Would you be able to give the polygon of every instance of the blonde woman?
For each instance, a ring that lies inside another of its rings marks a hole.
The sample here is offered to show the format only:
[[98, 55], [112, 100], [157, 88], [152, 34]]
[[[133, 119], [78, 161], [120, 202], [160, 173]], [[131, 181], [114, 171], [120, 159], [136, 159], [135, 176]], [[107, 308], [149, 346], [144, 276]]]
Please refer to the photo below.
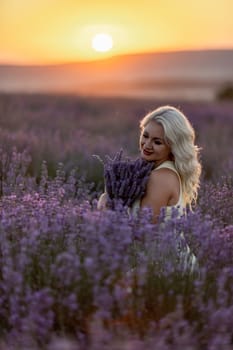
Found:
[[141, 131], [139, 144], [140, 146], [141, 157], [147, 161], [155, 163], [155, 169], [151, 172], [147, 186], [146, 193], [142, 200], [134, 203], [132, 208], [133, 212], [140, 208], [147, 207], [151, 208], [153, 212], [153, 219], [156, 223], [160, 212], [161, 208], [165, 207], [166, 215], [169, 219], [173, 207], [177, 208], [180, 215], [184, 213], [186, 207], [191, 205], [196, 202], [201, 170], [201, 166], [198, 159], [199, 148], [195, 144], [195, 133], [193, 128], [185, 115], [179, 110], [171, 106], [163, 106], [146, 115], [140, 123]]
[[[163, 106], [151, 112], [144, 117], [140, 123], [141, 131], [139, 145], [140, 145], [141, 157], [149, 162], [154, 162], [155, 168], [151, 173], [147, 184], [146, 193], [141, 201], [136, 200], [131, 208], [133, 213], [144, 207], [151, 208], [153, 213], [153, 221], [156, 223], [163, 207], [165, 211], [165, 221], [171, 217], [173, 207], [178, 212], [178, 216], [184, 215], [187, 207], [191, 207], [196, 202], [201, 171], [201, 165], [198, 159], [199, 149], [195, 144], [195, 133], [193, 128], [185, 115], [179, 110], [171, 106]], [[197, 260], [195, 256], [191, 251], [189, 247], [185, 242], [184, 235], [180, 232], [177, 244], [181, 244], [183, 248], [179, 249], [179, 255], [184, 273], [190, 273], [197, 272], [199, 268]], [[149, 254], [153, 257], [156, 246], [152, 241]]]

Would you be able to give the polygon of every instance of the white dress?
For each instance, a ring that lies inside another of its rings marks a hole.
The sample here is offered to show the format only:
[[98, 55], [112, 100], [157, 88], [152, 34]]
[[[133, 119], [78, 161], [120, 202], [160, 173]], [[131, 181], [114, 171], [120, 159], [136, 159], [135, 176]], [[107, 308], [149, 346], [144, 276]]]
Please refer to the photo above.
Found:
[[[169, 206], [164, 207], [165, 213], [164, 222], [161, 228], [165, 227], [166, 223], [172, 216], [173, 209], [175, 210], [177, 219], [181, 217], [186, 214], [186, 205], [183, 197], [181, 179], [179, 174], [175, 167], [174, 162], [170, 161], [165, 161], [155, 169], [152, 171], [156, 171], [162, 168], [166, 168], [170, 169], [175, 172], [179, 180], [180, 186], [179, 197], [178, 201], [175, 205]], [[184, 233], [182, 232], [178, 234], [179, 238], [178, 243], [182, 247], [179, 252], [179, 256], [182, 261], [182, 264], [184, 272], [193, 272], [198, 270], [198, 264], [197, 260], [195, 256], [191, 251], [188, 245], [185, 240]], [[133, 204], [131, 208], [131, 214], [136, 215], [140, 209], [141, 205], [141, 200], [136, 200]]]

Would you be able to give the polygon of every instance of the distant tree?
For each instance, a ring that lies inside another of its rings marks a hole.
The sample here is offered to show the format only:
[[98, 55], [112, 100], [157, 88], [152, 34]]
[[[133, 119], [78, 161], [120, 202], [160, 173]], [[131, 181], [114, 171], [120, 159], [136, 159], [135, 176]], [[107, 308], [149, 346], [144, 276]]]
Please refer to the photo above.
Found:
[[220, 91], [218, 91], [216, 96], [218, 100], [233, 100], [233, 85], [229, 83], [230, 84], [225, 85], [221, 88], [218, 90]]

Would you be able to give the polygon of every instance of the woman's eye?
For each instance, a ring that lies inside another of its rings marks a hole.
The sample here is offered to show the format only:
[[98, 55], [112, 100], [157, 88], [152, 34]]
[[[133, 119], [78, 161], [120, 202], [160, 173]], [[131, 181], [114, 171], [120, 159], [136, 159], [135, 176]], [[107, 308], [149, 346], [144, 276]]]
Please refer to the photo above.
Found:
[[159, 141], [155, 141], [153, 142], [157, 145], [161, 145], [162, 143]]
[[148, 135], [143, 134], [142, 136], [145, 138], [148, 138]]

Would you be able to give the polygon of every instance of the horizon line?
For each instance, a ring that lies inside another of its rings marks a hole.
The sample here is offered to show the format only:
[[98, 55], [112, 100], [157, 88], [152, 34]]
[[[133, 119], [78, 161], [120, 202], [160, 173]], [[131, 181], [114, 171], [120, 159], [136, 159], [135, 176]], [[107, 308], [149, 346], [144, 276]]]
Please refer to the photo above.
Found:
[[15, 63], [11, 62], [11, 63], [3, 61], [0, 61], [0, 66], [25, 67], [39, 67], [62, 66], [76, 64], [86, 64], [97, 63], [112, 60], [112, 59], [133, 56], [138, 56], [158, 54], [158, 55], [163, 54], [187, 53], [196, 52], [206, 52], [211, 51], [209, 52], [217, 51], [221, 52], [222, 51], [233, 51], [233, 47], [226, 47], [216, 48], [205, 48], [175, 49], [148, 51], [142, 51], [126, 53], [116, 54], [110, 55], [106, 57], [90, 59], [86, 59], [65, 61], [63, 60], [59, 62], [53, 61], [55, 62], [50, 62], [50, 61], [42, 63], [21, 63], [16, 61]]

